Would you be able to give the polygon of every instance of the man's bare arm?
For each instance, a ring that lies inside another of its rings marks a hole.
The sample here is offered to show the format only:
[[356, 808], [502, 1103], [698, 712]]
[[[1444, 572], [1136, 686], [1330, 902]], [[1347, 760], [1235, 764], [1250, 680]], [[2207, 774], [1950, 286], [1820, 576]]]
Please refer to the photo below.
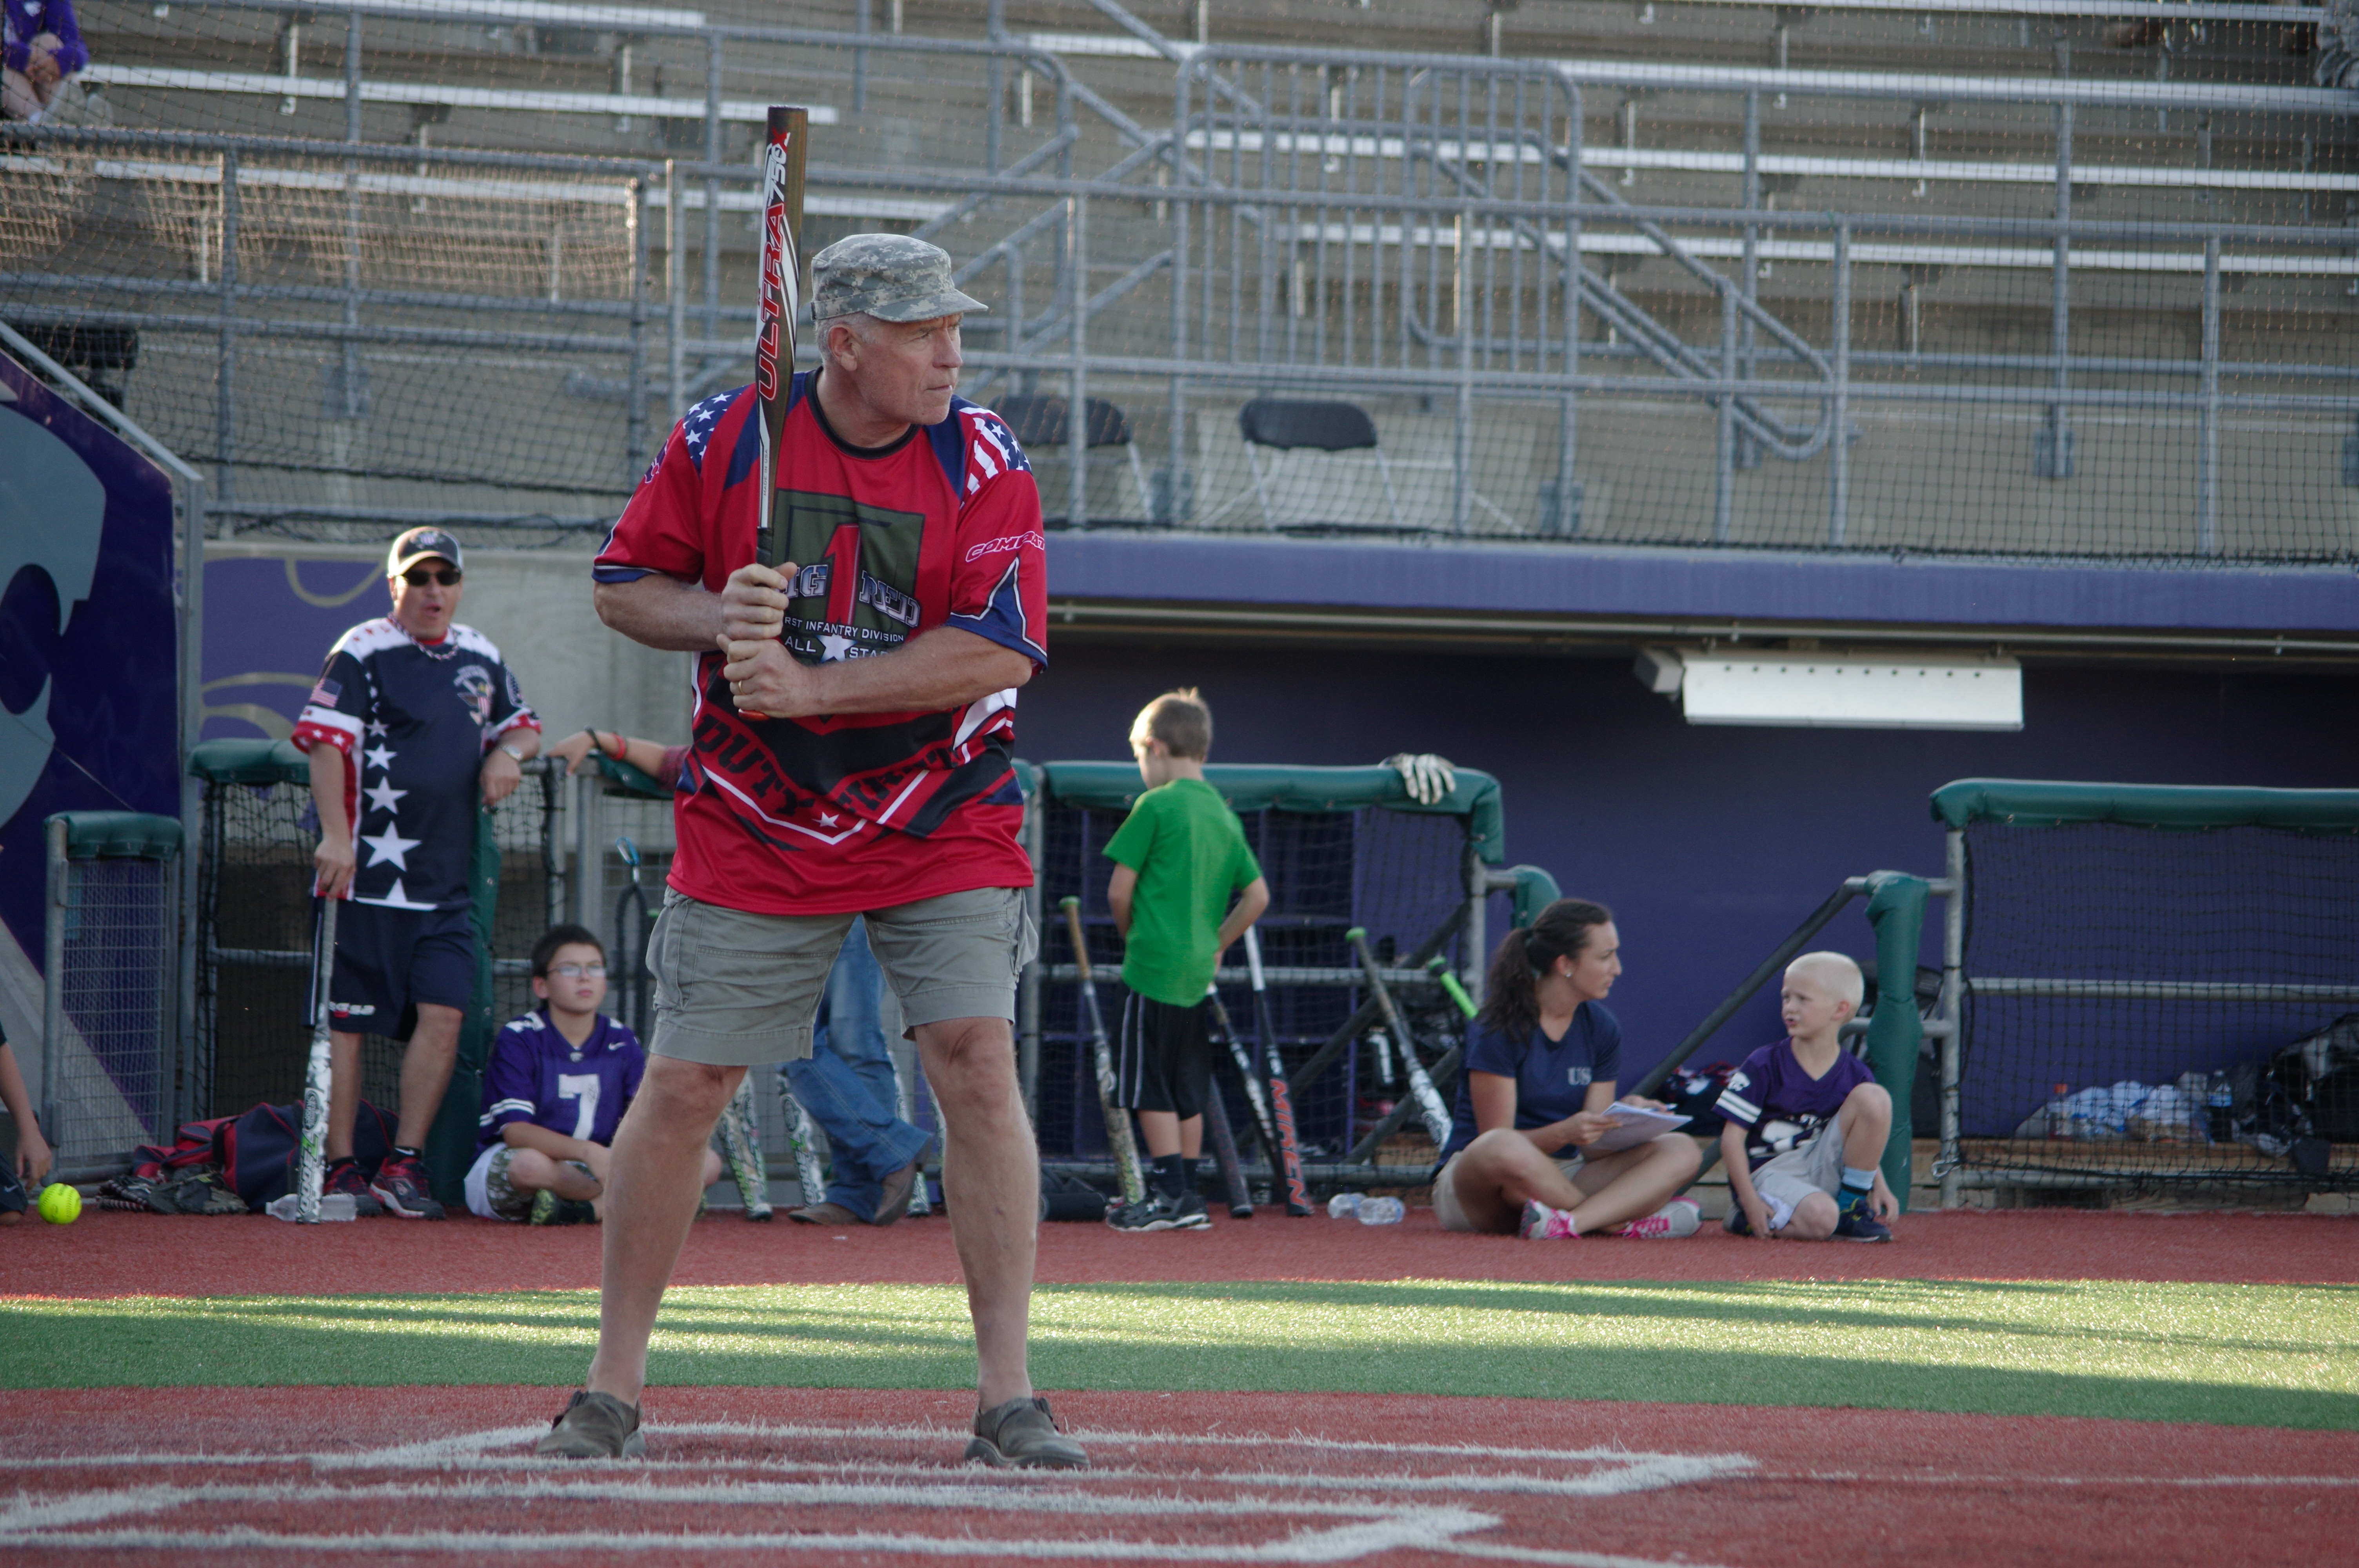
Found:
[[940, 711], [963, 706], [993, 693], [1027, 684], [1034, 672], [1030, 658], [982, 636], [955, 628], [939, 625], [886, 654], [811, 666], [799, 664], [775, 639], [725, 643], [731, 662], [724, 667], [743, 710], [777, 717], [910, 711]]
[[595, 583], [593, 602], [601, 619], [608, 627], [642, 644], [667, 651], [700, 653], [713, 649], [723, 628], [723, 599], [701, 586], [653, 573], [630, 581]]

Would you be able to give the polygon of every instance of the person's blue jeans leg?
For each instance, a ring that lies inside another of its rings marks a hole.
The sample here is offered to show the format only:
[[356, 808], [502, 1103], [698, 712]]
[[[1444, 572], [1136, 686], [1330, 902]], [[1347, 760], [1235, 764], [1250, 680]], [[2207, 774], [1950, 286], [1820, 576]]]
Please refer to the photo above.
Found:
[[928, 1142], [928, 1134], [900, 1119], [893, 1067], [880, 1022], [881, 973], [867, 945], [864, 922], [854, 921], [834, 963], [814, 1034], [812, 1056], [786, 1065], [789, 1086], [798, 1101], [827, 1134], [833, 1163], [827, 1199], [874, 1223], [885, 1177], [916, 1160]]

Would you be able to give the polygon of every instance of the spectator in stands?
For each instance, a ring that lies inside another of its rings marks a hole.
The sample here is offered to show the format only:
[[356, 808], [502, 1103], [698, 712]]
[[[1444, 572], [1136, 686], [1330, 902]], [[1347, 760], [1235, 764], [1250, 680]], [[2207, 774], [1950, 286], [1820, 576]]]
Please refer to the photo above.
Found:
[[[1693, 1139], [1674, 1130], [1614, 1153], [1583, 1153], [1612, 1129], [1621, 1053], [1621, 1026], [1602, 1003], [1621, 970], [1618, 935], [1610, 911], [1594, 903], [1561, 898], [1544, 908], [1528, 929], [1511, 931], [1495, 951], [1487, 975], [1485, 1004], [1469, 1030], [1450, 1144], [1433, 1184], [1433, 1207], [1443, 1229], [1520, 1234], [1529, 1240], [1614, 1233], [1639, 1239], [1690, 1236], [1698, 1227], [1699, 1211], [1692, 1202], [1672, 1196], [1697, 1174], [1701, 1162]], [[1657, 1106], [1634, 1095], [1626, 1103]]]
[[1787, 968], [1781, 992], [1781, 1018], [1790, 1036], [1751, 1054], [1732, 1075], [1714, 1106], [1723, 1121], [1723, 1146], [1734, 1206], [1724, 1223], [1730, 1233], [1755, 1237], [1887, 1242], [1897, 1205], [1879, 1169], [1892, 1124], [1892, 1099], [1860, 1060], [1841, 1049], [1841, 1026], [1856, 1013], [1864, 995], [1864, 975], [1855, 961], [1837, 952], [1803, 954]]
[[43, 1137], [16, 1055], [0, 1032], [0, 1106], [5, 1106], [14, 1123], [16, 1140], [16, 1158], [5, 1167], [0, 1167], [0, 1225], [17, 1223], [28, 1206], [28, 1193], [37, 1193], [45, 1183], [53, 1161], [53, 1152]]
[[[639, 1087], [647, 1054], [630, 1028], [598, 1011], [607, 990], [605, 954], [595, 935], [581, 925], [560, 925], [542, 936], [532, 955], [532, 990], [544, 1006], [508, 1023], [495, 1041], [484, 1077], [478, 1154], [464, 1181], [468, 1209], [481, 1217], [544, 1225], [598, 1219], [613, 1133]], [[723, 1174], [721, 1157], [706, 1150], [703, 1184], [710, 1187]]]
[[2312, 68], [2313, 79], [2320, 87], [2359, 90], [2359, 0], [2323, 0], [2323, 16], [2317, 26]]
[[[804, 1224], [889, 1226], [907, 1213], [929, 1135], [899, 1117], [897, 1078], [881, 1021], [882, 975], [868, 945], [864, 920], [856, 919], [842, 941], [821, 1000], [810, 1057], [784, 1065], [794, 1097], [827, 1136], [831, 1178], [824, 1199], [788, 1212], [789, 1218]], [[612, 731], [583, 730], [552, 744], [549, 754], [567, 760], [570, 773], [582, 772], [592, 752], [627, 762], [667, 788], [675, 788], [690, 748], [672, 747]]]
[[35, 124], [41, 120], [64, 82], [88, 66], [90, 55], [81, 37], [71, 0], [0, 0], [0, 118]]
[[[349, 900], [339, 915], [330, 999], [333, 1047], [325, 1191], [351, 1193], [361, 1213], [441, 1219], [421, 1152], [454, 1065], [461, 1022], [473, 989], [476, 964], [470, 884], [479, 805], [495, 806], [521, 782], [521, 764], [537, 753], [540, 726], [494, 643], [455, 620], [463, 572], [460, 543], [445, 531], [423, 526], [399, 535], [387, 554], [392, 614], [358, 624], [338, 639], [299, 718], [292, 741], [310, 753], [311, 790], [321, 836], [314, 856], [320, 897]], [[370, 1179], [352, 1161], [364, 1032], [407, 1039], [395, 1148]]]

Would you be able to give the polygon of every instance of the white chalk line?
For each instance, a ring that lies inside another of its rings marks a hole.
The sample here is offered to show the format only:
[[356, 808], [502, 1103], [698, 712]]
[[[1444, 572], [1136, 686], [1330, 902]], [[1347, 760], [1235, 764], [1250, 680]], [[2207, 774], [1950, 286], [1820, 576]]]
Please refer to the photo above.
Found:
[[[714, 1461], [621, 1462], [549, 1464], [494, 1451], [518, 1446], [545, 1429], [537, 1424], [464, 1433], [365, 1454], [215, 1455], [212, 1462], [315, 1464], [321, 1470], [432, 1467], [468, 1474], [496, 1465], [503, 1477], [428, 1482], [156, 1485], [67, 1498], [28, 1497], [0, 1506], [0, 1544], [54, 1550], [406, 1552], [557, 1552], [569, 1550], [876, 1552], [933, 1557], [950, 1555], [1163, 1562], [1341, 1562], [1398, 1550], [1457, 1551], [1465, 1533], [1497, 1528], [1498, 1517], [1425, 1500], [1439, 1492], [1608, 1497], [1705, 1481], [1754, 1468], [1749, 1456], [1643, 1454], [1617, 1447], [1553, 1451], [1483, 1445], [1357, 1442], [1306, 1436], [1082, 1433], [1103, 1447], [1251, 1447], [1463, 1458], [1537, 1458], [1594, 1466], [1588, 1474], [1332, 1475], [1263, 1469], [1179, 1475], [1138, 1469], [1006, 1473], [940, 1465], [755, 1460], [745, 1468], [909, 1476], [913, 1482], [711, 1480]], [[901, 1508], [1054, 1516], [1105, 1521], [1243, 1517], [1346, 1518], [1353, 1522], [1257, 1542], [1206, 1544], [1166, 1541], [952, 1538], [879, 1532], [532, 1533], [456, 1530], [301, 1534], [255, 1529], [87, 1528], [128, 1516], [197, 1505], [294, 1507], [375, 1501], [418, 1505], [548, 1501], [604, 1505]], [[652, 1435], [948, 1441], [967, 1435], [949, 1427], [690, 1422], [649, 1429]], [[1668, 1568], [1647, 1559], [1506, 1549], [1511, 1560], [1603, 1568]], [[1222, 1486], [1221, 1498], [1104, 1493], [1103, 1483]], [[1363, 1494], [1346, 1498], [1264, 1495], [1288, 1491]], [[668, 1478], [676, 1468], [707, 1478], [683, 1485]]]
[[1978, 1488], [2006, 1486], [2070, 1487], [2135, 1487], [2204, 1488], [2294, 1487], [2299, 1488], [2359, 1488], [2359, 1476], [2116, 1476], [1990, 1475], [1960, 1473], [1854, 1472], [1810, 1470], [1788, 1472], [1756, 1471], [1750, 1478], [1768, 1482], [1871, 1483], [1875, 1485], [1959, 1486]]
[[[557, 1532], [531, 1535], [444, 1530], [292, 1535], [238, 1526], [210, 1531], [137, 1530], [95, 1532], [31, 1531], [12, 1543], [52, 1550], [408, 1554], [527, 1554], [548, 1557], [577, 1552], [800, 1552], [836, 1554], [868, 1552], [940, 1558], [1012, 1558], [1028, 1561], [1077, 1560], [1162, 1563], [1323, 1563], [1346, 1562], [1397, 1550], [1451, 1551], [1458, 1534], [1495, 1525], [1491, 1516], [1450, 1509], [1432, 1509], [1265, 1542], [1235, 1543], [960, 1537], [941, 1538], [877, 1532]], [[1603, 1558], [1582, 1560], [1603, 1568], [1698, 1568], [1692, 1564]]]

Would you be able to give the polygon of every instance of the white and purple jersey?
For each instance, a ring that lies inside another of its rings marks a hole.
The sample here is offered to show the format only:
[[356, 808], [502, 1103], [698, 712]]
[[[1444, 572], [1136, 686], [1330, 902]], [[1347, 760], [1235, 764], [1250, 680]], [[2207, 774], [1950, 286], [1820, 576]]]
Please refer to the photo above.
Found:
[[1865, 1064], [1847, 1053], [1838, 1053], [1834, 1065], [1822, 1076], [1813, 1078], [1797, 1059], [1789, 1038], [1758, 1049], [1747, 1056], [1728, 1080], [1713, 1108], [1724, 1120], [1745, 1129], [1745, 1145], [1750, 1169], [1756, 1169], [1775, 1156], [1802, 1147], [1836, 1119], [1844, 1101], [1856, 1087], [1875, 1081]]
[[504, 1141], [501, 1129], [513, 1122], [528, 1122], [569, 1137], [610, 1145], [622, 1117], [640, 1085], [647, 1054], [630, 1028], [601, 1013], [583, 1044], [577, 1047], [560, 1033], [543, 1009], [513, 1021], [495, 1038], [484, 1075], [478, 1150]]
[[358, 859], [351, 896], [361, 903], [407, 910], [462, 909], [470, 906], [469, 873], [474, 851], [480, 769], [485, 753], [513, 730], [540, 728], [495, 645], [468, 626], [454, 624], [439, 643], [420, 643], [390, 619], [380, 618], [349, 629], [332, 649], [294, 731], [293, 743], [307, 752], [321, 743], [334, 746], [345, 758], [345, 803]]

